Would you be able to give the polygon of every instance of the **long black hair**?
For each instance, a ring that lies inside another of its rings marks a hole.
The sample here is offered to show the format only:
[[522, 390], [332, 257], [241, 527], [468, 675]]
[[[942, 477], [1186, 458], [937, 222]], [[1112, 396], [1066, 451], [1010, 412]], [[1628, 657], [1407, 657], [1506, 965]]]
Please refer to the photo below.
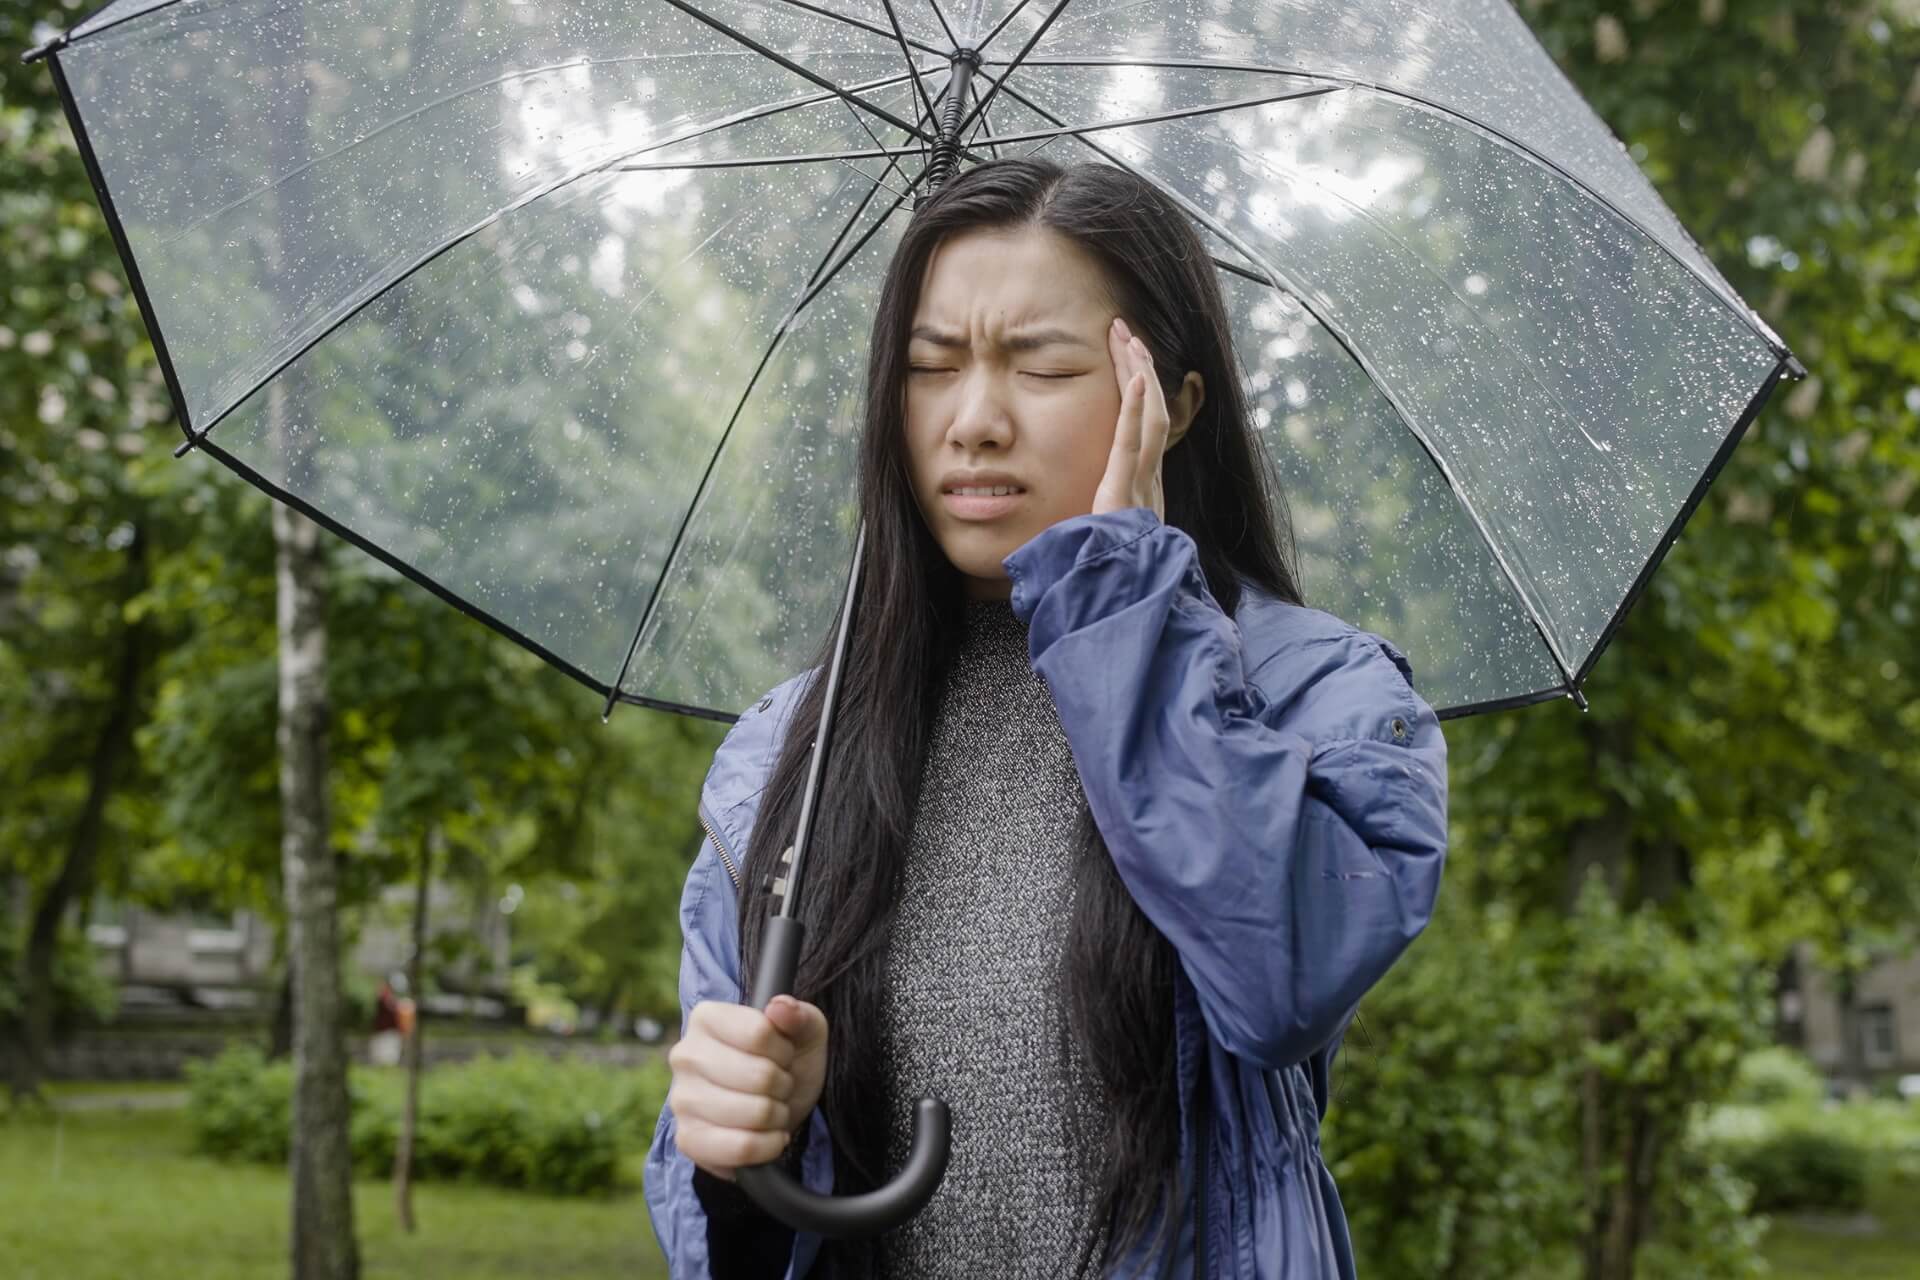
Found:
[[[1245, 585], [1298, 604], [1288, 519], [1270, 463], [1253, 432], [1215, 268], [1186, 216], [1167, 197], [1124, 169], [1025, 158], [986, 162], [964, 172], [915, 210], [886, 273], [871, 333], [859, 470], [859, 503], [869, 533], [861, 586], [797, 911], [808, 931], [793, 994], [822, 1008], [830, 1025], [829, 1061], [821, 1104], [833, 1136], [836, 1192], [854, 1194], [884, 1182], [887, 1121], [873, 1102], [884, 1095], [876, 1037], [882, 1006], [882, 967], [941, 680], [953, 660], [965, 599], [959, 572], [948, 562], [916, 507], [904, 439], [904, 393], [908, 336], [928, 261], [936, 246], [960, 231], [1038, 226], [1063, 235], [1096, 258], [1125, 320], [1146, 345], [1169, 397], [1189, 369], [1204, 377], [1204, 402], [1185, 436], [1162, 460], [1165, 520], [1192, 536], [1210, 593], [1227, 613], [1235, 613]], [[1075, 866], [1077, 907], [1066, 944], [1063, 999], [1068, 1029], [1084, 1049], [1104, 1091], [1106, 1175], [1095, 1203], [1115, 1257], [1141, 1238], [1159, 1203], [1172, 1204], [1179, 1182], [1173, 1003], [1177, 956], [1128, 893], [1083, 801]], [[753, 974], [776, 861], [794, 837], [808, 760], [822, 708], [825, 680], [812, 679], [797, 700], [748, 843], [740, 932], [742, 974]], [[837, 1276], [869, 1273], [873, 1254], [855, 1241], [829, 1241], [821, 1256]], [[825, 670], [833, 642], [832, 630], [822, 639], [813, 670]], [[1079, 1270], [1092, 1260], [1090, 1235]]]

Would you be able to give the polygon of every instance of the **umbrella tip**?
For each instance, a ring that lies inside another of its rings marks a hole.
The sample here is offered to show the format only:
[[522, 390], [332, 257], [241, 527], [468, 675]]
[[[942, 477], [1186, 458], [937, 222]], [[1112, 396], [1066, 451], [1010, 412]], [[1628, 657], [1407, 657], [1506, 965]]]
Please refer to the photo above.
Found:
[[1568, 695], [1580, 711], [1585, 714], [1589, 709], [1589, 704], [1582, 691], [1577, 687], [1570, 686], [1567, 690]]

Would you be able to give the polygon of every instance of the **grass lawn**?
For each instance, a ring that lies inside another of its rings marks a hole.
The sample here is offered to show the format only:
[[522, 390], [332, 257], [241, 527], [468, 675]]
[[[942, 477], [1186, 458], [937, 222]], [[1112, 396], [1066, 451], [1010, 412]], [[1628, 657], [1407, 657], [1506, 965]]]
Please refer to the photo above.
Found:
[[1920, 1280], [1920, 1184], [1877, 1176], [1869, 1181], [1868, 1209], [1873, 1231], [1861, 1230], [1869, 1219], [1827, 1218], [1807, 1216], [1776, 1217], [1763, 1243], [1763, 1251], [1777, 1280]]
[[[0, 1123], [0, 1273], [7, 1280], [124, 1280], [135, 1275], [192, 1276], [197, 1280], [278, 1280], [286, 1275], [287, 1183], [280, 1169], [223, 1163], [190, 1154], [184, 1111], [86, 1111]], [[422, 1183], [414, 1193], [419, 1232], [407, 1237], [398, 1230], [387, 1183], [356, 1182], [356, 1217], [366, 1280], [656, 1280], [666, 1272], [641, 1200], [634, 1192], [612, 1199], [555, 1198], [473, 1186]], [[1869, 1218], [1776, 1217], [1763, 1249], [1777, 1280], [1920, 1280], [1920, 1183], [1877, 1176], [1871, 1184]], [[69, 1097], [96, 1091], [61, 1085], [54, 1091]], [[99, 1092], [141, 1092], [122, 1084]]]
[[[190, 1154], [184, 1111], [69, 1112], [54, 1118], [0, 1123], [0, 1275], [8, 1280], [123, 1280], [137, 1276], [191, 1276], [198, 1280], [275, 1280], [286, 1275], [287, 1179], [280, 1169], [226, 1164]], [[473, 1186], [422, 1183], [415, 1188], [416, 1235], [399, 1232], [388, 1184], [355, 1182], [356, 1219], [366, 1280], [601, 1280], [653, 1280], [666, 1274], [642, 1201], [634, 1192], [608, 1200], [553, 1198]]]

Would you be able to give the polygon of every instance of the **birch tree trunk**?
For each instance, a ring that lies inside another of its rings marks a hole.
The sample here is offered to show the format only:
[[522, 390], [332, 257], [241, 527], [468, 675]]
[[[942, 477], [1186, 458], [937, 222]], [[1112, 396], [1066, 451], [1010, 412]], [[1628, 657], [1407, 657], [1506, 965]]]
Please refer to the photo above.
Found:
[[[358, 1280], [359, 1265], [351, 1199], [350, 1122], [339, 956], [338, 877], [331, 846], [327, 788], [326, 570], [318, 525], [278, 502], [273, 509], [276, 548], [280, 789], [282, 816], [282, 872], [287, 911], [293, 992], [293, 1059], [295, 1076], [290, 1157], [292, 1274], [295, 1280]], [[284, 441], [289, 396], [284, 382], [269, 388], [271, 424]]]

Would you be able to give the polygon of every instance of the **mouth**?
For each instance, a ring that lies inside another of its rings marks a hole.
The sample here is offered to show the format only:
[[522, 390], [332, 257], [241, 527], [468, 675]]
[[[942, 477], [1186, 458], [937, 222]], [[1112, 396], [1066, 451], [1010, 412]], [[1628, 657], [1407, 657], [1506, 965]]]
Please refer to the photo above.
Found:
[[957, 519], [973, 521], [996, 519], [1016, 509], [1024, 499], [1026, 491], [1021, 485], [986, 485], [946, 486], [941, 491], [941, 503], [948, 513]]

